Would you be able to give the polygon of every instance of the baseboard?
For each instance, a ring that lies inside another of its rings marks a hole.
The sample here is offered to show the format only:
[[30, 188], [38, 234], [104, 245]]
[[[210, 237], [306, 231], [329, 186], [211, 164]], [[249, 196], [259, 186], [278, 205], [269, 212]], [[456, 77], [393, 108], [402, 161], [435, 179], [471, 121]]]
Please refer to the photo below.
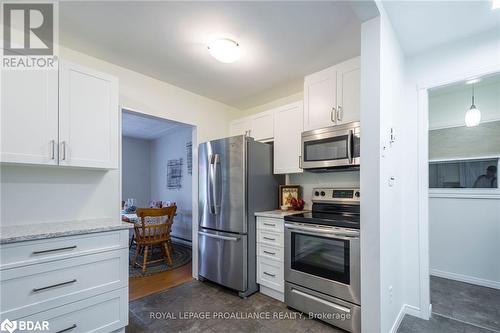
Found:
[[403, 319], [406, 314], [416, 317], [421, 318], [420, 308], [411, 305], [405, 304], [401, 307], [401, 308], [395, 321], [390, 331], [390, 333], [396, 333], [398, 330], [401, 323]]
[[467, 283], [496, 289], [500, 289], [500, 282], [470, 276], [454, 273], [433, 269], [430, 270], [430, 275], [454, 280]]
[[192, 242], [188, 240], [181, 238], [173, 236], [172, 235], [172, 240], [174, 243], [178, 243], [185, 246], [190, 247], [192, 247]]

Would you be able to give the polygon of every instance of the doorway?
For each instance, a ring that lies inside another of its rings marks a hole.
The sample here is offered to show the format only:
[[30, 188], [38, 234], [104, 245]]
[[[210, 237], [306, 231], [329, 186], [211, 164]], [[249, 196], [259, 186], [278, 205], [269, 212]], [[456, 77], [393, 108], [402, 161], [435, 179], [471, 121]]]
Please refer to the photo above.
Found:
[[[139, 112], [123, 109], [122, 114], [122, 220], [135, 224], [130, 233], [129, 246], [131, 264], [129, 268], [129, 289], [131, 301], [178, 285], [192, 279], [192, 236], [193, 214], [193, 146], [196, 134], [195, 127], [191, 125], [148, 115]], [[167, 218], [139, 217], [138, 213], [144, 212], [143, 208], [154, 208], [156, 212], [163, 208], [176, 206], [172, 224], [168, 229], [168, 250], [162, 245], [148, 247], [148, 251], [136, 241], [141, 237], [142, 220], [145, 224], [166, 222]]]
[[468, 329], [489, 332], [500, 332], [500, 322], [498, 315], [500, 308], [500, 262], [498, 258], [500, 251], [500, 190], [497, 179], [500, 157], [500, 73], [490, 73], [463, 80], [425, 89], [419, 92], [423, 106], [419, 111], [426, 112], [425, 128], [420, 124], [419, 135], [425, 135], [425, 146], [420, 152], [420, 178], [422, 193], [420, 197], [420, 243], [424, 252], [420, 260], [422, 293], [432, 306], [431, 315]]

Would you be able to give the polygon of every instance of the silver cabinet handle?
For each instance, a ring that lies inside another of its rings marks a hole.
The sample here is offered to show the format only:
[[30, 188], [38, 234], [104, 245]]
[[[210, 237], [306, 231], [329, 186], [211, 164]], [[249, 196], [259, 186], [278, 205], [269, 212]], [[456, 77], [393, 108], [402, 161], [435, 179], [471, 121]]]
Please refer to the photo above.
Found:
[[337, 119], [338, 121], [342, 121], [343, 117], [343, 110], [342, 106], [339, 105], [337, 108]]
[[62, 141], [61, 144], [62, 156], [61, 160], [64, 160], [62, 161], [66, 160], [66, 141]]
[[337, 111], [335, 107], [332, 107], [331, 114], [331, 121], [334, 123], [336, 123], [337, 113]]
[[61, 333], [69, 331], [74, 329], [78, 326], [75, 324], [73, 324], [73, 325], [67, 328], [60, 330], [54, 333]]
[[219, 235], [212, 234], [200, 231], [199, 230], [198, 234], [206, 236], [212, 238], [224, 240], [237, 241], [240, 239], [236, 237], [232, 237]]
[[292, 293], [295, 293], [306, 298], [308, 298], [333, 308], [340, 311], [347, 313], [350, 313], [351, 311], [350, 309], [340, 305], [330, 302], [320, 298], [303, 292], [292, 288]]
[[263, 239], [270, 240], [270, 241], [274, 241], [277, 239], [273, 238], [266, 237], [264, 235]]
[[78, 247], [75, 245], [71, 246], [52, 249], [37, 251], [33, 251], [32, 253], [36, 255], [36, 254], [40, 254], [52, 252], [61, 251], [65, 250], [74, 249]]
[[51, 160], [54, 160], [55, 158], [55, 140], [51, 140], [50, 142], [51, 146]]
[[71, 284], [77, 282], [76, 278], [75, 280], [74, 278], [73, 280], [60, 283], [54, 284], [55, 285], [50, 285], [45, 287], [37, 288], [33, 288], [32, 291], [34, 292], [38, 292], [49, 289], [54, 288], [60, 286]]
[[264, 271], [263, 274], [264, 274], [271, 277], [276, 277], [276, 275], [274, 274], [269, 273]]
[[266, 254], [272, 255], [276, 255], [276, 253], [275, 252], [271, 252], [264, 250], [262, 251]]
[[302, 165], [302, 156], [298, 156], [299, 160], [299, 168], [302, 169], [303, 168]]
[[270, 223], [263, 223], [264, 225], [269, 226], [275, 227], [277, 225]]

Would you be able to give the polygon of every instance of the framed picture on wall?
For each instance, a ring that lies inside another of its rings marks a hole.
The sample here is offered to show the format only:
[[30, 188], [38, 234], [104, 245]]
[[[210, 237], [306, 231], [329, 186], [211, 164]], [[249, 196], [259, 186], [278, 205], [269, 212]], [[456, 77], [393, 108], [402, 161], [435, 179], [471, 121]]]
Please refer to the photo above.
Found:
[[301, 192], [301, 186], [297, 185], [280, 185], [279, 192], [279, 203], [280, 207], [291, 207], [291, 201], [293, 198], [298, 199], [300, 198]]

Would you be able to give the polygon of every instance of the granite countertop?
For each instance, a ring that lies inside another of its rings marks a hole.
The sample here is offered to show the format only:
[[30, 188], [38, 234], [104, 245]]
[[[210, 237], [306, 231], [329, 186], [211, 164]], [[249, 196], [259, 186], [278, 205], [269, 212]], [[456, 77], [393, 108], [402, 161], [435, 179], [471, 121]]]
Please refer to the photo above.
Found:
[[273, 211], [255, 212], [255, 216], [265, 217], [276, 218], [282, 218], [288, 215], [299, 214], [309, 211], [305, 210], [299, 211], [289, 210], [285, 211], [279, 210], [271, 210]]
[[53, 222], [34, 224], [2, 226], [0, 226], [0, 244], [19, 242], [51, 238], [101, 232], [126, 229], [133, 228], [133, 224], [109, 219], [98, 219], [94, 220], [67, 221], [63, 222]]

